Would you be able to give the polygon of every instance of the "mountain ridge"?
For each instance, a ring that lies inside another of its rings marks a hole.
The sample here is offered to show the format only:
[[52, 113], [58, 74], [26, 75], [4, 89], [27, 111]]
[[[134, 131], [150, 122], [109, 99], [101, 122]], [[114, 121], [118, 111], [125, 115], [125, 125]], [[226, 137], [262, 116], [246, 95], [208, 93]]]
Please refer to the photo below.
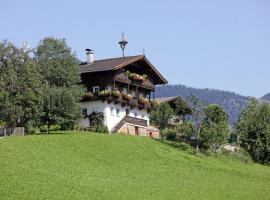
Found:
[[183, 85], [179, 84], [171, 84], [163, 86], [158, 86], [156, 89], [155, 93], [155, 97], [160, 98], [158, 97], [180, 96], [185, 99], [188, 96], [193, 95], [208, 103], [215, 103], [220, 105], [224, 107], [225, 111], [229, 114], [229, 120], [232, 125], [238, 120], [238, 117], [241, 112], [246, 105], [248, 98], [248, 97], [239, 94], [234, 92], [215, 89], [204, 88], [196, 88]]

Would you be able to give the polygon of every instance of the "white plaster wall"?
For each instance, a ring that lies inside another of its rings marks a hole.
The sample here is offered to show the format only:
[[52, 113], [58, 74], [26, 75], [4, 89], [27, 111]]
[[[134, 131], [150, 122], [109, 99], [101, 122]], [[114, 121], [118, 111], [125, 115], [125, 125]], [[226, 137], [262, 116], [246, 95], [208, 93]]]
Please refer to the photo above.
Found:
[[[109, 132], [112, 132], [115, 126], [125, 117], [126, 113], [126, 107], [122, 107], [122, 106], [118, 104], [110, 103], [111, 104], [107, 104], [106, 108], [104, 114], [105, 112], [105, 125], [107, 125]], [[117, 115], [116, 109], [119, 109], [119, 115]], [[111, 110], [112, 108], [113, 113], [112, 115]]]
[[137, 113], [137, 118], [138, 118], [142, 119], [147, 120], [147, 124], [149, 125], [149, 113], [145, 110], [140, 110], [136, 108], [130, 110], [130, 115], [131, 117], [135, 117], [135, 113]]
[[[91, 114], [94, 111], [99, 112], [103, 112], [104, 114], [104, 123], [108, 128], [109, 132], [112, 132], [116, 125], [125, 117], [126, 113], [126, 108], [128, 107], [122, 107], [121, 105], [112, 103], [108, 104], [107, 102], [97, 101], [92, 101], [88, 102], [82, 102], [81, 107], [83, 109], [87, 108], [87, 114]], [[137, 113], [137, 118], [147, 120], [147, 124], [149, 125], [149, 114], [148, 112], [144, 110], [140, 110], [136, 108], [132, 109], [130, 109], [130, 115], [128, 116], [135, 117], [135, 113]], [[89, 126], [89, 119], [85, 118], [80, 120], [80, 126], [84, 128]], [[116, 109], [119, 109], [119, 115], [117, 115]], [[112, 116], [111, 109], [113, 109], [113, 114]]]
[[[81, 105], [81, 109], [87, 109], [87, 114], [91, 114], [93, 111], [100, 112], [104, 112], [106, 107], [106, 102], [98, 101], [90, 101], [88, 102], [82, 102]], [[84, 128], [88, 127], [89, 125], [89, 120], [86, 118], [84, 118], [80, 120], [80, 126]], [[104, 121], [105, 123], [105, 118]]]

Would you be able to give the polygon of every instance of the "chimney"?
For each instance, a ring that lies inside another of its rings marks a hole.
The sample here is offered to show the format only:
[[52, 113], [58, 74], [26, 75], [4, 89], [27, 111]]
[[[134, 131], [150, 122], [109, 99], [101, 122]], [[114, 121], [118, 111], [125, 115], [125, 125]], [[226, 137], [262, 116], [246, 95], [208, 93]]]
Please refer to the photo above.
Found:
[[87, 63], [90, 64], [94, 62], [94, 51], [91, 49], [85, 49], [87, 56]]

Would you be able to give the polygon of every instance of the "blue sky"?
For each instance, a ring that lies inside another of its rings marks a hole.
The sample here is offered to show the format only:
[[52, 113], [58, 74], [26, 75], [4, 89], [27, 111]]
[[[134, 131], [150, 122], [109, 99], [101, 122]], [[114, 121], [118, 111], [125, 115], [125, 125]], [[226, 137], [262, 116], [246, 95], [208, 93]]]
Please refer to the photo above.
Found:
[[122, 56], [118, 43], [123, 30], [129, 43], [126, 49], [126, 55], [142, 54], [144, 48], [148, 58], [164, 75], [170, 83], [177, 83], [199, 88], [213, 88], [232, 91], [245, 95], [260, 97], [270, 91], [270, 0], [225, 0], [221, 1], [211, 0], [168, 0], [164, 1], [150, 0], [136, 0], [132, 1], [122, 0], [107, 1], [103, 0], [96, 1], [86, 0], [66, 1], [46, 0], [42, 1], [32, 0], [0, 0], [0, 40], [7, 39], [19, 46], [26, 40], [33, 49], [44, 36], [52, 36], [60, 38], [66, 38], [68, 44], [76, 53], [79, 59], [85, 60], [84, 48], [91, 48], [95, 50], [95, 59]]

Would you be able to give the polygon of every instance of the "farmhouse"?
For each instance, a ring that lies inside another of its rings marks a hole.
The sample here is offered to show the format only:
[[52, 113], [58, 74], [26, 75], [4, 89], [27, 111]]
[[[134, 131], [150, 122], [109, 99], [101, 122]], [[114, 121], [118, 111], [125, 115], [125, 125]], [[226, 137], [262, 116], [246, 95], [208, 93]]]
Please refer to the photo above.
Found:
[[[94, 60], [94, 54], [92, 50], [87, 49], [87, 62], [80, 64], [80, 71], [82, 84], [85, 88], [85, 95], [83, 96], [81, 104], [84, 115], [86, 116], [94, 112], [103, 112], [104, 116], [104, 123], [108, 128], [109, 132], [118, 132], [130, 134], [139, 135], [158, 137], [158, 130], [150, 126], [149, 121], [149, 114], [152, 107], [151, 98], [154, 94], [156, 85], [165, 84], [168, 82], [144, 55], [131, 56], [125, 57], [114, 58], [99, 60]], [[81, 120], [81, 127], [89, 127], [89, 119], [86, 117]]]

